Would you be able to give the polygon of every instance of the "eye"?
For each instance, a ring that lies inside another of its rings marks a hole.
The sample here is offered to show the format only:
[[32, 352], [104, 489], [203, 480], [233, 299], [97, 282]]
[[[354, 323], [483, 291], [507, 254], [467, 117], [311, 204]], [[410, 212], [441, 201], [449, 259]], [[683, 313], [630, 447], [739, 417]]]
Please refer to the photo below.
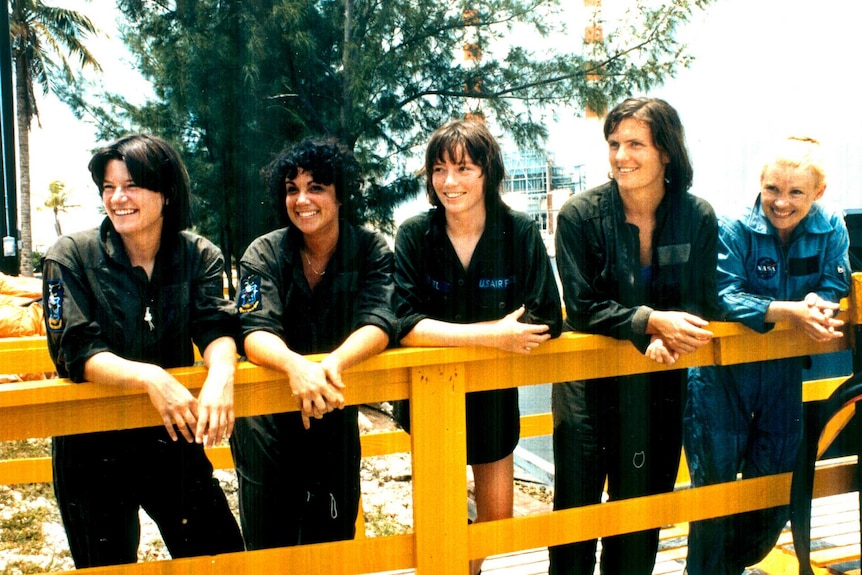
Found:
[[286, 194], [289, 195], [293, 195], [297, 193], [298, 191], [297, 187], [294, 185], [289, 183], [285, 185]]
[[432, 169], [432, 174], [441, 174], [445, 172], [445, 167], [441, 165], [435, 165]]

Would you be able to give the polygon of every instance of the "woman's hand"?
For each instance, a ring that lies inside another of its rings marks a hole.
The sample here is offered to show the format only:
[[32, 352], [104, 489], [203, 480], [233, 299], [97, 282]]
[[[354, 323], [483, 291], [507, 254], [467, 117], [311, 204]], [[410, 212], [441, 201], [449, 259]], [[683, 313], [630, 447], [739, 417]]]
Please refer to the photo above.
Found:
[[174, 427], [175, 425], [187, 442], [191, 443], [195, 441], [194, 431], [197, 425], [198, 407], [198, 402], [188, 389], [162, 368], [152, 364], [141, 364], [139, 376], [144, 382], [151, 401], [161, 416], [168, 433], [173, 441], [178, 441], [178, 436]]
[[528, 353], [550, 338], [549, 327], [543, 324], [530, 324], [519, 322], [519, 318], [525, 313], [524, 305], [491, 324], [495, 327], [494, 347], [504, 350], [524, 354]]
[[802, 328], [809, 337], [818, 342], [826, 342], [843, 337], [843, 333], [839, 329], [844, 325], [843, 321], [835, 319], [834, 315], [839, 311], [839, 304], [825, 300], [815, 293], [809, 293], [796, 309], [796, 313], [792, 315], [792, 321]]
[[680, 354], [677, 352], [668, 348], [660, 337], [656, 335], [653, 335], [650, 344], [645, 352], [645, 356], [660, 364], [671, 366], [679, 359]]
[[206, 437], [206, 447], [211, 447], [230, 437], [233, 430], [235, 420], [233, 395], [234, 381], [233, 370], [222, 370], [211, 368], [208, 372], [207, 378], [200, 392], [198, 399], [198, 420], [195, 433], [195, 441], [202, 444]]
[[674, 353], [681, 354], [692, 353], [710, 341], [713, 335], [709, 330], [703, 329], [708, 325], [708, 321], [690, 313], [678, 311], [656, 311], [651, 312], [648, 322], [647, 333], [658, 336], [662, 341], [664, 347]]
[[[344, 404], [344, 398], [339, 388], [331, 384], [323, 365], [308, 360], [301, 356], [289, 372], [289, 381], [292, 393], [301, 412], [302, 419], [305, 429], [310, 429], [310, 418], [320, 419], [326, 414], [336, 409], [342, 408]], [[340, 373], [337, 379], [340, 383]]]

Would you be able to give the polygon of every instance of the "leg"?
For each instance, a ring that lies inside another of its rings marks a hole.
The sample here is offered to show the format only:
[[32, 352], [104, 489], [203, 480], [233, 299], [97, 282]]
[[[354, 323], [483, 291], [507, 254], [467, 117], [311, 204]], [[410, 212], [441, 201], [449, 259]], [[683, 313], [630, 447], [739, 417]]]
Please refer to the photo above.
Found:
[[77, 568], [133, 563], [137, 562], [137, 554], [140, 532], [137, 501], [124, 467], [124, 460], [109, 453], [111, 442], [96, 434], [84, 436], [60, 437], [54, 438], [52, 446], [53, 458], [54, 489], [73, 559]]
[[[764, 398], [757, 406], [752, 427], [752, 434], [742, 467], [742, 474], [745, 479], [793, 471], [802, 437], [803, 423], [801, 363], [796, 359], [779, 361], [759, 364], [761, 393]], [[789, 506], [781, 506], [738, 515], [735, 519], [735, 537], [730, 550], [738, 557], [742, 567], [758, 563], [771, 551], [790, 516]]]
[[[239, 528], [218, 482], [212, 475], [212, 466], [207, 458], [201, 445], [160, 440], [151, 442], [147, 456], [140, 459], [142, 466], [139, 474], [141, 478], [142, 506], [157, 524], [171, 556], [175, 558], [197, 556], [242, 551], [244, 547]], [[158, 433], [165, 434], [160, 428]]]
[[[554, 421], [553, 443], [555, 468], [554, 509], [559, 510], [600, 503], [604, 484], [606, 465], [603, 454], [602, 431], [605, 427], [614, 427], [616, 412], [613, 399], [616, 384], [612, 379], [599, 381], [558, 383], [553, 386], [552, 397], [552, 409]], [[550, 575], [592, 575], [594, 571], [597, 541], [592, 540], [549, 547]], [[599, 416], [609, 424], [600, 426]]]
[[308, 544], [353, 539], [355, 535], [355, 525], [359, 507], [361, 450], [358, 427], [358, 407], [350, 406], [312, 422], [312, 433], [305, 442], [306, 456], [304, 460], [310, 463], [312, 467], [308, 474], [307, 497], [302, 513], [300, 544]]
[[[503, 459], [491, 463], [473, 464], [472, 468], [474, 477], [477, 512], [476, 522], [490, 521], [513, 517], [514, 456], [511, 454]], [[471, 572], [476, 575], [481, 569], [484, 559], [471, 560]]]
[[[751, 397], [757, 397], [743, 384], [748, 378], [737, 378], [739, 372], [750, 372], [751, 366], [735, 366], [731, 369], [714, 367], [692, 369], [689, 373], [688, 392], [684, 420], [684, 442], [690, 474], [695, 487], [735, 481], [747, 449], [752, 409]], [[750, 531], [737, 532], [736, 518], [729, 516], [694, 522], [689, 527], [687, 570], [690, 575], [714, 575], [738, 574], [742, 572], [734, 542], [736, 532], [744, 538], [753, 536]]]
[[285, 443], [280, 440], [282, 431], [278, 428], [294, 426], [290, 431], [299, 434], [302, 427], [298, 414], [293, 413], [295, 421], [291, 423], [289, 414], [284, 414], [237, 418], [234, 431], [230, 441], [239, 483], [239, 502], [240, 520], [246, 548], [252, 550], [297, 545], [300, 540], [300, 520], [303, 498], [300, 493], [299, 476], [282, 473], [279, 462], [283, 456], [282, 449], [290, 449], [292, 442]]
[[[672, 491], [677, 473], [682, 444], [681, 434], [684, 372], [675, 371], [643, 376], [633, 376], [620, 379], [620, 414], [618, 430], [609, 451], [617, 457], [609, 464], [608, 479], [608, 491], [611, 501]], [[602, 541], [601, 572], [610, 574], [649, 575], [653, 572], [659, 537], [659, 528], [605, 538]]]
[[[473, 467], [477, 512], [477, 522], [511, 517], [513, 506], [513, 453], [519, 439], [520, 427], [520, 417], [517, 388], [491, 391], [468, 393], [466, 398], [467, 434], [467, 463]], [[470, 573], [477, 573], [481, 568], [484, 559], [471, 561]]]

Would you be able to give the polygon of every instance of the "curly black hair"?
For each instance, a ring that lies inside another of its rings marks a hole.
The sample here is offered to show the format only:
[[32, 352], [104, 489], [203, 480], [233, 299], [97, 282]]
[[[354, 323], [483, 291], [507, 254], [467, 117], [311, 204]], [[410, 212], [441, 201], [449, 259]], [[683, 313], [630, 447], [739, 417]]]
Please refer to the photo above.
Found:
[[362, 183], [359, 165], [352, 152], [336, 142], [307, 139], [282, 151], [273, 161], [262, 170], [268, 194], [276, 204], [275, 209], [279, 216], [281, 225], [287, 225], [289, 221], [285, 204], [286, 192], [286, 180], [295, 178], [299, 169], [312, 173], [315, 181], [324, 185], [334, 184], [336, 198], [342, 206], [339, 217], [344, 218], [353, 213], [353, 203], [359, 194]]

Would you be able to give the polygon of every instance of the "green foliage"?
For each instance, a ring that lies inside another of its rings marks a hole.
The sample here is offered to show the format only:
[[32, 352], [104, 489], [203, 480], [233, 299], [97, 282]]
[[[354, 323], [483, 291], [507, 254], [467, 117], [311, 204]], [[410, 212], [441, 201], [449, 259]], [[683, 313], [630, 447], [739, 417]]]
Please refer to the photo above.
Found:
[[[599, 12], [592, 16], [605, 29], [602, 41], [584, 46], [580, 29], [570, 34], [562, 25], [557, 0], [489, 0], [481, 3], [422, 0], [175, 0], [117, 0], [127, 20], [122, 36], [139, 61], [140, 71], [153, 82], [158, 99], [138, 108], [114, 96], [101, 110], [90, 107], [108, 138], [130, 129], [154, 130], [181, 146], [193, 177], [199, 229], [217, 240], [232, 241], [234, 256], [255, 236], [274, 227], [273, 208], [263, 196], [259, 170], [283, 147], [306, 136], [333, 137], [355, 151], [370, 185], [356, 209], [359, 218], [391, 231], [393, 208], [419, 191], [417, 176], [407, 170], [405, 159], [420, 152], [431, 131], [452, 117], [476, 112], [488, 118], [496, 133], [507, 133], [519, 146], [535, 149], [546, 135], [549, 116], [565, 111], [579, 115], [587, 107], [601, 112], [627, 95], [643, 92], [689, 62], [676, 38], [677, 27], [709, 0], [633, 1], [630, 15], [610, 29]], [[468, 43], [481, 58], [470, 60], [461, 57]]]
[[72, 77], [74, 69], [68, 58], [77, 59], [77, 67], [90, 67], [96, 70], [102, 69], [82, 41], [86, 38], [96, 34], [95, 26], [87, 17], [78, 12], [54, 6], [47, 5], [40, 0], [9, 0], [10, 18], [10, 36], [13, 59], [23, 74], [16, 75], [16, 80], [23, 83], [25, 98], [16, 104], [29, 122], [34, 115], [38, 116], [33, 87], [38, 84], [45, 93], [58, 88], [58, 84], [64, 84]]

